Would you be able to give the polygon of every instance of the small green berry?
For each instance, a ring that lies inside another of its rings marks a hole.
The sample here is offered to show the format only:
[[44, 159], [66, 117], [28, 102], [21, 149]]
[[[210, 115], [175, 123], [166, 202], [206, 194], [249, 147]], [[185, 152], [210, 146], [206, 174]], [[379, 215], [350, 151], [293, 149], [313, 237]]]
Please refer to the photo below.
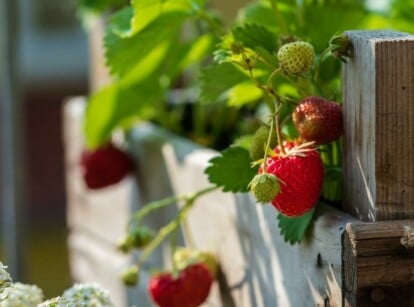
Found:
[[128, 253], [132, 248], [132, 241], [130, 236], [128, 235], [126, 235], [120, 239], [117, 245], [118, 250], [119, 250], [124, 253]]
[[136, 248], [140, 248], [144, 247], [149, 243], [151, 242], [154, 237], [154, 234], [153, 230], [149, 228], [144, 226], [145, 227], [139, 227], [135, 228], [130, 231], [129, 235], [131, 238], [132, 246]]
[[138, 283], [139, 275], [139, 268], [137, 265], [133, 265], [133, 266], [127, 268], [122, 272], [121, 277], [122, 280], [125, 285], [130, 286], [134, 286]]
[[151, 242], [154, 237], [154, 232], [150, 228], [144, 226], [131, 228], [127, 234], [120, 240], [117, 246], [120, 251], [126, 253], [135, 248], [140, 248], [144, 247]]
[[311, 70], [315, 59], [314, 50], [313, 46], [307, 42], [299, 41], [297, 42], [289, 43], [282, 46], [279, 50], [277, 54], [278, 61], [280, 66], [285, 73], [292, 75], [302, 75], [306, 73]]
[[280, 190], [280, 186], [278, 178], [274, 174], [262, 173], [264, 174], [259, 174], [255, 176], [249, 184], [251, 192], [253, 193], [259, 203], [267, 203], [273, 200], [278, 194]]

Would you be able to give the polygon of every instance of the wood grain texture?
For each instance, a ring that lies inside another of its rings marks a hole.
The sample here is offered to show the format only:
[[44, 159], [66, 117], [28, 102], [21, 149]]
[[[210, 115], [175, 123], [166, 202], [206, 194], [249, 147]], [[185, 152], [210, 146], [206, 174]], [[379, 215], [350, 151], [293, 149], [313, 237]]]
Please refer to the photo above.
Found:
[[408, 218], [414, 217], [414, 134], [414, 36], [403, 33], [388, 31], [350, 31], [345, 34], [351, 39], [353, 56], [344, 66], [343, 72], [344, 118], [344, 204], [345, 210], [365, 221], [373, 221]]
[[[223, 302], [223, 306], [258, 307], [278, 306], [282, 307], [305, 306], [342, 306], [342, 235], [346, 223], [357, 220], [346, 214], [328, 206], [321, 206], [316, 213], [318, 217], [313, 225], [311, 233], [302, 243], [292, 246], [286, 243], [281, 235], [277, 224], [276, 211], [271, 205], [260, 205], [247, 193], [235, 194], [216, 191], [199, 199], [189, 215], [188, 224], [192, 239], [198, 248], [213, 250], [218, 257], [224, 278], [221, 285], [230, 296], [231, 304]], [[168, 142], [162, 149], [168, 172], [175, 194], [185, 194], [210, 185], [203, 170], [208, 165], [208, 161], [219, 153], [207, 149], [197, 148], [194, 144], [166, 135]], [[136, 139], [144, 127], [136, 127], [133, 132]]]
[[414, 306], [414, 249], [404, 247], [401, 239], [408, 235], [407, 229], [414, 229], [414, 220], [402, 220], [400, 221], [384, 221], [373, 223], [364, 223], [360, 222], [347, 224], [343, 240], [343, 264], [344, 306]]

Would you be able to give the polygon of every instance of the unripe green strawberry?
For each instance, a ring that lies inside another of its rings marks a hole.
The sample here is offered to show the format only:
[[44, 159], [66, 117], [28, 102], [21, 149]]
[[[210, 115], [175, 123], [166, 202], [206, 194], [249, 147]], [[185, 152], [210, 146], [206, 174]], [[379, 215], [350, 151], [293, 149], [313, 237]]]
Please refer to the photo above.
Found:
[[273, 200], [278, 194], [280, 190], [280, 186], [278, 178], [274, 174], [264, 173], [262, 174], [257, 174], [252, 180], [249, 185], [250, 189], [256, 198], [257, 201], [261, 203], [267, 203]]
[[218, 267], [217, 260], [214, 254], [208, 251], [202, 251], [195, 249], [182, 247], [184, 248], [178, 248], [175, 252], [173, 256], [173, 260], [178, 269], [181, 270], [185, 269], [188, 266], [195, 263], [201, 263], [205, 265], [210, 271], [213, 277], [216, 277]]
[[[264, 156], [264, 152], [266, 144], [268, 139], [268, 135], [270, 130], [270, 126], [264, 125], [259, 128], [256, 131], [253, 138], [249, 151], [252, 161], [256, 161], [263, 158]], [[270, 144], [270, 148], [274, 148], [277, 144], [277, 138], [275, 130], [272, 132]]]
[[134, 286], [138, 283], [139, 277], [139, 268], [137, 265], [133, 265], [133, 266], [127, 268], [122, 272], [121, 277], [122, 280], [125, 285], [130, 286]]
[[121, 239], [119, 243], [118, 244], [118, 249], [125, 253], [130, 251], [133, 248], [140, 248], [144, 247], [149, 243], [151, 242], [154, 236], [154, 234], [153, 230], [147, 227], [143, 226], [139, 227], [137, 227], [130, 229], [125, 237]]
[[312, 45], [306, 42], [299, 41], [297, 42], [289, 43], [282, 46], [279, 50], [277, 54], [277, 59], [278, 57], [280, 67], [288, 74], [293, 75], [302, 75], [306, 73], [311, 70], [315, 59], [314, 50]]
[[316, 145], [329, 143], [337, 139], [342, 135], [343, 129], [343, 119], [341, 106], [336, 103], [337, 102], [327, 100], [321, 97], [306, 97], [296, 107], [292, 115], [295, 126], [302, 138], [307, 141], [313, 141]]

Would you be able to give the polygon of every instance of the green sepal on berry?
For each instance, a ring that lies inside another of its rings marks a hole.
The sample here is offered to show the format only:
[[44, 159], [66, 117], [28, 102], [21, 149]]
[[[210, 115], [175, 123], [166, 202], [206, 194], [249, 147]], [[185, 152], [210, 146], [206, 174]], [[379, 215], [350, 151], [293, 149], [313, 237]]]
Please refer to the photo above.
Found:
[[301, 75], [305, 74], [311, 70], [313, 66], [315, 60], [315, 56], [314, 49], [312, 45], [306, 42], [298, 41], [299, 42], [294, 42], [283, 45], [279, 50], [277, 54], [279, 65], [284, 72], [290, 75]]
[[347, 57], [351, 57], [351, 44], [349, 38], [344, 35], [345, 34], [339, 34], [341, 35], [336, 35], [331, 38], [329, 42], [329, 46], [328, 48], [331, 53], [331, 55], [339, 59], [343, 62], [346, 63], [346, 59]]
[[218, 264], [216, 256], [212, 252], [208, 251], [201, 251], [196, 249], [185, 247], [181, 247], [176, 250], [173, 256], [173, 260], [179, 271], [183, 270], [190, 265], [197, 263], [201, 263], [205, 265], [210, 271], [210, 272], [214, 278], [217, 274], [218, 268]]
[[275, 175], [266, 173], [258, 174], [252, 179], [249, 185], [251, 191], [255, 197], [258, 202], [263, 203], [267, 203], [272, 201], [278, 194], [280, 190], [280, 184], [278, 179]]

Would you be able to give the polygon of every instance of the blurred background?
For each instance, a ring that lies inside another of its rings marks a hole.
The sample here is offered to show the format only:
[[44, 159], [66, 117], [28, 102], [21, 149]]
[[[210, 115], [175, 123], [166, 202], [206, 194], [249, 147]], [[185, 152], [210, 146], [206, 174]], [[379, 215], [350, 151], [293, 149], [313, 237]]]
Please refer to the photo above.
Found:
[[[58, 295], [71, 283], [69, 272], [66, 246], [64, 158], [62, 135], [62, 104], [67, 96], [86, 95], [88, 84], [88, 49], [86, 33], [81, 27], [76, 15], [75, 1], [37, 0], [16, 1], [18, 20], [14, 20], [17, 24], [17, 28], [13, 30], [13, 37], [3, 32], [2, 42], [14, 40], [19, 49], [16, 59], [18, 74], [18, 98], [21, 104], [21, 109], [18, 113], [21, 125], [22, 145], [20, 168], [24, 186], [21, 191], [23, 207], [18, 216], [23, 224], [23, 241], [18, 242], [23, 252], [22, 269], [20, 281], [37, 284], [43, 289], [47, 297]], [[4, 4], [7, 0], [2, 0], [1, 15], [7, 14], [11, 17], [10, 7]], [[4, 59], [0, 67], [3, 74], [8, 63]], [[8, 234], [3, 226], [0, 239], [4, 239]], [[0, 45], [3, 59], [7, 46]], [[4, 251], [0, 252], [0, 261], [5, 261]], [[4, 91], [4, 81], [0, 90]], [[5, 145], [2, 141], [3, 151]]]
[[[76, 0], [21, 0], [15, 1], [17, 20], [12, 20], [16, 27], [12, 36], [4, 30], [0, 46], [0, 54], [5, 59], [6, 44], [15, 43], [18, 48], [18, 54], [12, 55], [16, 61], [18, 97], [22, 109], [18, 111], [18, 120], [21, 124], [21, 156], [16, 158], [23, 181], [18, 193], [22, 196], [22, 209], [17, 211], [22, 230], [21, 235], [17, 243], [23, 254], [21, 272], [16, 280], [36, 284], [43, 289], [46, 297], [57, 296], [72, 283], [69, 271], [68, 254], [66, 243], [65, 201], [64, 147], [62, 135], [62, 106], [66, 98], [72, 96], [87, 95], [90, 86], [89, 77], [90, 65], [88, 60], [89, 54], [88, 34], [79, 21], [76, 10]], [[215, 5], [225, 16], [234, 17], [238, 7], [250, 1], [246, 0], [233, 0], [231, 4], [219, 1], [213, 1]], [[11, 236], [7, 229], [7, 225], [0, 225], [2, 230], [0, 234], [0, 261], [6, 262], [5, 239]], [[10, 5], [6, 5], [7, 0], [1, 0], [0, 12], [2, 17], [7, 16], [11, 19]], [[0, 70], [3, 75], [7, 72], [5, 60], [0, 63]], [[0, 201], [0, 211], [3, 217], [0, 221], [4, 223], [4, 204]], [[4, 86], [0, 86], [0, 91], [4, 91]], [[0, 143], [4, 147], [4, 138]], [[3, 189], [8, 184], [2, 184]], [[0, 187], [0, 197], [3, 192]], [[91, 44], [99, 43], [94, 40]], [[107, 79], [103, 76], [103, 83]]]
[[[0, 49], [0, 72], [4, 79], [8, 65], [6, 53], [7, 45], [12, 41], [18, 46], [17, 53], [12, 56], [16, 59], [18, 78], [18, 99], [22, 105], [18, 115], [20, 125], [21, 147], [17, 161], [23, 182], [18, 192], [22, 197], [22, 210], [18, 212], [23, 228], [23, 240], [16, 242], [23, 252], [21, 273], [18, 279], [23, 282], [36, 284], [44, 290], [46, 298], [58, 295], [73, 282], [70, 277], [66, 244], [64, 155], [62, 132], [62, 105], [68, 96], [87, 95], [89, 86], [88, 38], [76, 15], [76, 0], [18, 0], [12, 1], [18, 9], [14, 18], [7, 10], [7, 0], [1, 0], [0, 13], [2, 23]], [[246, 0], [217, 1], [213, 4], [227, 16], [234, 16], [237, 8], [250, 1]], [[7, 232], [5, 225], [1, 225], [0, 246], [0, 261], [4, 261], [6, 255], [3, 242], [11, 234]], [[371, 8], [386, 11], [390, 1], [384, 0], [365, 1]], [[4, 30], [5, 17], [13, 18], [17, 27], [11, 35]], [[7, 152], [6, 143], [3, 138], [0, 142], [0, 153]], [[0, 205], [3, 224], [5, 223], [4, 206], [3, 200]], [[3, 78], [0, 88], [4, 92]], [[3, 181], [0, 187], [6, 187]], [[0, 99], [4, 99], [4, 95], [0, 95]], [[3, 108], [5, 102], [1, 100]]]

